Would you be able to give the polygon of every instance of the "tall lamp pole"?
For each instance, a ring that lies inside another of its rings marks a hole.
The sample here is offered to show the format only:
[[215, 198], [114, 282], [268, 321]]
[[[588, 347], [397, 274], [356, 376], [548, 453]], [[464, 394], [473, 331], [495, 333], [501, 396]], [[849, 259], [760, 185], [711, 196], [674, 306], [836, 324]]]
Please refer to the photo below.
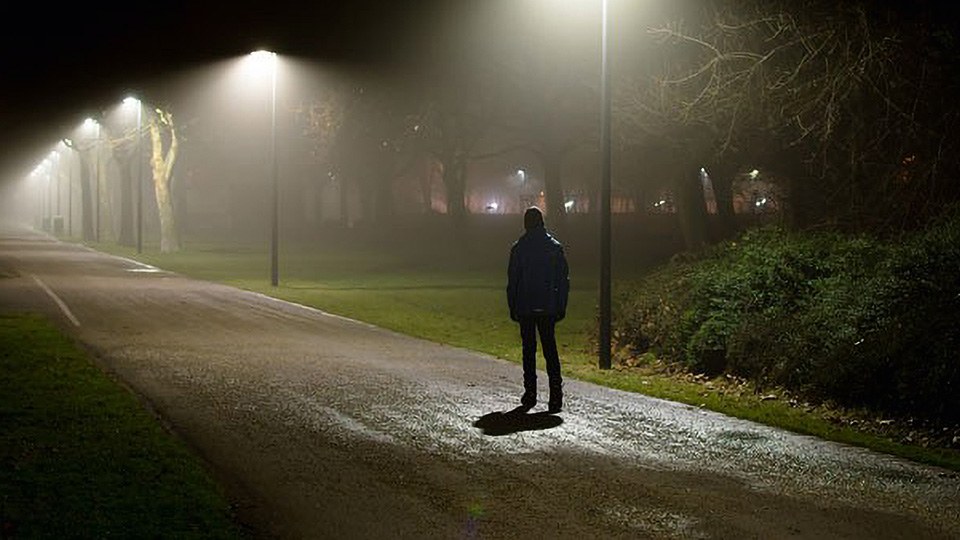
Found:
[[142, 229], [143, 225], [142, 218], [142, 116], [142, 103], [137, 97], [129, 96], [123, 99], [123, 105], [136, 107], [136, 161], [137, 165], [136, 180], [136, 204], [137, 226], [136, 243], [137, 253], [142, 253]]
[[101, 216], [101, 208], [100, 191], [101, 187], [100, 168], [101, 141], [102, 129], [100, 123], [95, 121], [95, 125], [97, 130], [96, 142], [95, 179], [95, 199], [96, 203], [95, 226], [95, 241], [100, 242]]
[[72, 152], [68, 152], [68, 158], [67, 162], [68, 170], [68, 191], [67, 220], [67, 236], [72, 238], [73, 204], [72, 198], [73, 184], [73, 165], [71, 157], [72, 157]]
[[278, 258], [279, 223], [279, 186], [277, 156], [276, 111], [277, 77], [277, 57], [275, 53], [270, 53], [271, 57], [271, 166], [272, 188], [272, 225], [271, 248], [271, 286], [277, 287], [279, 279]]
[[46, 176], [47, 180], [46, 193], [46, 225], [47, 232], [52, 232], [53, 212], [53, 198], [51, 193], [53, 186], [53, 181], [52, 176], [53, 172], [52, 159], [48, 157], [44, 161], [46, 168], [47, 175]]
[[142, 115], [142, 102], [138, 99], [134, 99], [137, 109], [137, 188], [136, 192], [137, 202], [137, 254], [142, 253], [143, 220], [142, 189]]
[[602, 0], [601, 88], [601, 207], [600, 230], [601, 261], [599, 306], [600, 310], [599, 347], [599, 369], [610, 369], [611, 365], [611, 103], [610, 78], [609, 73], [608, 0]]
[[276, 125], [277, 99], [277, 54], [266, 50], [259, 50], [250, 53], [249, 58], [259, 73], [265, 68], [269, 68], [270, 80], [270, 123], [270, 166], [271, 188], [271, 207], [270, 274], [271, 286], [278, 287], [279, 279], [279, 181], [277, 157], [277, 129]]
[[51, 166], [51, 176], [53, 183], [53, 188], [55, 193], [54, 214], [51, 220], [51, 230], [56, 235], [58, 231], [56, 227], [57, 219], [61, 214], [60, 171], [59, 161], [60, 163], [60, 156], [58, 150], [54, 150], [50, 152]]

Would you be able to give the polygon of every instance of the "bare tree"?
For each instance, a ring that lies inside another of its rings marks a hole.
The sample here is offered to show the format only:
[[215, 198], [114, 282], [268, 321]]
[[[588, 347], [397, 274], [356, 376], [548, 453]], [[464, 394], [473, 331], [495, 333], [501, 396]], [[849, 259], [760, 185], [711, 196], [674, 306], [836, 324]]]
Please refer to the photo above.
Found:
[[[874, 2], [716, 0], [699, 3], [695, 9], [651, 30], [661, 46], [661, 62], [635, 90], [637, 124], [676, 128], [679, 144], [692, 133], [698, 147], [710, 150], [706, 161], [727, 176], [744, 162], [777, 170], [788, 180], [788, 202], [799, 226], [823, 220], [849, 220], [854, 227], [863, 220], [895, 214], [900, 201], [928, 191], [916, 187], [935, 185], [946, 164], [946, 148], [956, 148], [955, 137], [944, 132], [944, 118], [956, 118], [957, 105], [944, 100], [943, 84], [957, 86], [947, 74], [957, 58], [953, 44], [939, 44], [947, 52], [936, 57], [929, 52], [938, 50], [936, 25], [908, 24], [903, 21], [912, 11]], [[910, 187], [903, 190], [901, 171], [912, 164]], [[909, 2], [907, 7], [919, 12], [921, 6]]]

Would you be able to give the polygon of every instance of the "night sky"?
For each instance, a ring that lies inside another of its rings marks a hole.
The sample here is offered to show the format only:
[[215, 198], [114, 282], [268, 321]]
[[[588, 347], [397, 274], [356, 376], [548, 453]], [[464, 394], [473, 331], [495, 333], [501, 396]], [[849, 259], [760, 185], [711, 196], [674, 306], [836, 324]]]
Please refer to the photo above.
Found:
[[[34, 1], [5, 4], [0, 59], [0, 181], [16, 180], [28, 173], [60, 135], [133, 91], [148, 94], [151, 85], [188, 68], [235, 57], [260, 48], [328, 63], [398, 66], [416, 60], [424, 44], [437, 36], [464, 41], [456, 23], [470, 18], [473, 10], [492, 5], [495, 0], [356, 0], [296, 2], [207, 2], [183, 0], [156, 2], [119, 2], [115, 1], [55, 3]], [[906, 17], [936, 7], [940, 18], [956, 21], [955, 7], [930, 0], [898, 0]], [[584, 0], [557, 0], [546, 5], [564, 6]], [[682, 5], [681, 0], [671, 0], [673, 6]]]

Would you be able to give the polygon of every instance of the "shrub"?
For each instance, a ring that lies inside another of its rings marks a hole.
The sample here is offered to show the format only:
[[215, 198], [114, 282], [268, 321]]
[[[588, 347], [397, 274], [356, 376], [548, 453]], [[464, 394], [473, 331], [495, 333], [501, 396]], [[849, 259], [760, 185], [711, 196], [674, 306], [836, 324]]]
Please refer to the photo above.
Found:
[[755, 229], [735, 241], [714, 248], [696, 260], [666, 265], [620, 296], [614, 321], [619, 344], [639, 353], [650, 352], [693, 371], [714, 375], [725, 372], [749, 378], [760, 384], [781, 385], [813, 399], [831, 400], [849, 405], [872, 407], [882, 411], [957, 420], [960, 415], [960, 332], [956, 323], [960, 308], [960, 214], [956, 208], [920, 233], [889, 240], [832, 233], [793, 234], [774, 228]]

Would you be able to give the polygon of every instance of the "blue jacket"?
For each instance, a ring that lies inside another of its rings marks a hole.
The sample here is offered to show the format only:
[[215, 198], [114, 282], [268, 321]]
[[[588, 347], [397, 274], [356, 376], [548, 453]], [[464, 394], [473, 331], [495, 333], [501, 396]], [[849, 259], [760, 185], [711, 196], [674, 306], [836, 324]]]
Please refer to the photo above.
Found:
[[511, 318], [516, 321], [523, 317], [536, 316], [551, 316], [558, 320], [565, 318], [569, 289], [568, 266], [562, 244], [541, 227], [527, 230], [511, 247], [508, 275], [507, 295]]

